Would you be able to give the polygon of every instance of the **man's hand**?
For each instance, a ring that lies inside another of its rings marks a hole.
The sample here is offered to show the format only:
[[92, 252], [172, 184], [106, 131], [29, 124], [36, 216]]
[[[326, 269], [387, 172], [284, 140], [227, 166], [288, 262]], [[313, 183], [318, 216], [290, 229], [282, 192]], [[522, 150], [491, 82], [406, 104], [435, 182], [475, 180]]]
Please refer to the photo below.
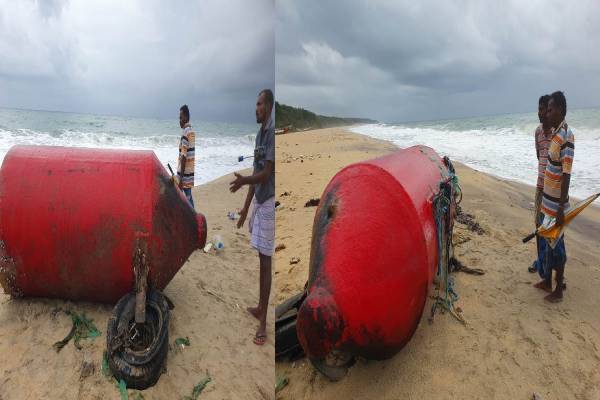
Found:
[[567, 203], [570, 180], [570, 174], [563, 173], [561, 180], [561, 194], [558, 206], [556, 221], [557, 226], [562, 226], [564, 223], [564, 205]]
[[238, 190], [245, 184], [246, 184], [246, 177], [245, 177], [240, 174], [236, 172], [234, 174], [236, 178], [234, 181], [230, 182], [230, 190], [233, 194], [234, 193]]
[[240, 215], [239, 219], [237, 223], [237, 227], [238, 229], [242, 227], [244, 224], [245, 220], [247, 216], [248, 210], [249, 209], [245, 208], [241, 210], [239, 214]]
[[556, 225], [560, 227], [561, 226], [564, 224], [564, 210], [562, 206], [559, 206], [556, 217]]

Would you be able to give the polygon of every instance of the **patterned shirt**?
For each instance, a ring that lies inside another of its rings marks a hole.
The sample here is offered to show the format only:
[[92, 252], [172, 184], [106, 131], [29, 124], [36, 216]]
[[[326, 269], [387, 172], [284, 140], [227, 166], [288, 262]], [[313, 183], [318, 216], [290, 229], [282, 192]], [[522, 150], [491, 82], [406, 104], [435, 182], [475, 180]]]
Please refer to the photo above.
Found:
[[[192, 188], [194, 184], [195, 156], [195, 133], [192, 129], [191, 125], [188, 122], [184, 127], [183, 135], [181, 137], [179, 145], [179, 153], [177, 173], [183, 188]], [[182, 156], [186, 158], [185, 166], [182, 168], [181, 164]]]
[[545, 132], [541, 123], [536, 129], [535, 134], [535, 144], [537, 152], [538, 158], [538, 171], [537, 188], [542, 190], [544, 186], [544, 181], [547, 162], [548, 148], [549, 148], [552, 136], [552, 129], [547, 129]]
[[[264, 169], [267, 161], [275, 162], [275, 113], [272, 111], [264, 130], [261, 126], [257, 134], [255, 142], [254, 161], [254, 174]], [[258, 203], [261, 204], [275, 195], [275, 171], [273, 167], [273, 170], [266, 182], [260, 183], [255, 185], [255, 196]]]
[[[575, 139], [573, 134], [564, 120], [555, 131], [554, 131], [548, 151], [548, 161], [545, 173], [542, 204], [541, 211], [546, 215], [550, 217], [556, 217], [561, 195], [561, 186], [563, 174], [571, 174], [572, 166], [574, 155], [574, 145]], [[564, 208], [566, 211], [569, 207], [568, 196]]]

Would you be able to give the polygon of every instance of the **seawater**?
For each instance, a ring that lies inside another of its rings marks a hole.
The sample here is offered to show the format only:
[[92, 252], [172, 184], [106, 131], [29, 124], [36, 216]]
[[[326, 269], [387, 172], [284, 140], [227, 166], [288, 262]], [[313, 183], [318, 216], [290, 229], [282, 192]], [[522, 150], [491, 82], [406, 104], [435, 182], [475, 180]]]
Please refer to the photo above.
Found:
[[[157, 119], [57, 112], [5, 109], [0, 109], [0, 164], [10, 148], [16, 144], [67, 146], [95, 148], [153, 150], [166, 169], [167, 162], [176, 170], [179, 140], [182, 133], [178, 119]], [[257, 124], [215, 123], [191, 120], [192, 125], [196, 133], [196, 152], [195, 185], [201, 184], [240, 169], [251, 167], [252, 158], [238, 163], [239, 155], [248, 156], [253, 154], [255, 135], [258, 129]]]
[[[374, 124], [351, 127], [351, 131], [375, 138], [389, 141], [400, 147], [407, 147], [420, 144], [432, 147], [441, 155], [446, 155], [475, 169], [498, 177], [532, 185], [536, 185], [537, 173], [537, 162], [534, 141], [534, 132], [539, 123], [537, 113], [525, 113], [460, 119], [423, 122], [388, 124]], [[597, 165], [600, 161], [600, 109], [568, 110], [566, 119], [575, 136], [575, 154], [570, 189], [570, 194], [578, 198], [583, 198], [600, 191], [600, 169]]]

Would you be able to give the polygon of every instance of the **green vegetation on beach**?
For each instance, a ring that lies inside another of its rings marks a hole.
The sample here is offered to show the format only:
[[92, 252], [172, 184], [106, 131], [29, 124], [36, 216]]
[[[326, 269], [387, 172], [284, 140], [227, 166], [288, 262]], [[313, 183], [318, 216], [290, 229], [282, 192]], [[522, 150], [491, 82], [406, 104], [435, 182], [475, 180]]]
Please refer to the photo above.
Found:
[[365, 123], [376, 123], [377, 121], [365, 118], [348, 118], [334, 117], [318, 115], [310, 111], [301, 108], [297, 108], [275, 102], [276, 122], [276, 129], [282, 129], [287, 127], [290, 131], [294, 131], [325, 128]]

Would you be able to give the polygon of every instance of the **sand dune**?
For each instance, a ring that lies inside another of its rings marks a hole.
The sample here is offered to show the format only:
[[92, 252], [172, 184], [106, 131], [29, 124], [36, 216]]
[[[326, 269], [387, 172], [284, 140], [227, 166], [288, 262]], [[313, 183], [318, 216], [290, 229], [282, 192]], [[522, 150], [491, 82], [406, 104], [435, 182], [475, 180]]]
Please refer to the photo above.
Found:
[[[175, 305], [172, 312], [169, 332], [171, 345], [177, 337], [189, 337], [191, 346], [181, 350], [174, 346], [168, 355], [166, 372], [155, 386], [142, 392], [145, 399], [178, 399], [191, 394], [193, 386], [210, 373], [212, 380], [201, 395], [201, 399], [273, 399], [274, 375], [274, 346], [272, 329], [265, 345], [260, 348], [251, 342], [259, 323], [245, 311], [245, 306], [256, 305], [258, 297], [258, 257], [249, 244], [249, 235], [246, 227], [240, 230], [227, 217], [227, 212], [240, 207], [246, 194], [245, 189], [231, 195], [228, 190], [230, 175], [194, 189], [194, 199], [197, 209], [206, 214], [209, 228], [209, 241], [215, 233], [221, 235], [226, 247], [221, 254], [206, 254], [199, 249], [192, 255], [165, 290]], [[105, 329], [112, 306], [43, 299], [14, 299], [2, 294], [0, 300], [0, 399], [120, 399], [119, 393], [115, 386], [103, 376], [100, 367], [106, 344]], [[93, 319], [102, 335], [94, 340], [82, 340], [83, 350], [77, 350], [70, 342], [58, 355], [51, 345], [65, 336], [71, 327], [70, 319], [62, 313], [52, 316], [52, 310], [57, 307], [82, 312]], [[88, 377], [82, 378], [82, 364], [93, 363], [94, 371]], [[130, 399], [137, 392], [130, 389]], [[269, 326], [274, 324], [270, 313]]]
[[[523, 245], [520, 240], [532, 230], [533, 187], [498, 179], [455, 163], [464, 194], [462, 205], [464, 212], [472, 214], [486, 232], [480, 235], [457, 223], [455, 230], [456, 255], [466, 266], [485, 269], [483, 276], [454, 273], [456, 290], [461, 297], [458, 303], [469, 325], [463, 326], [449, 315], [436, 315], [432, 325], [424, 317], [413, 338], [403, 350], [389, 361], [358, 361], [343, 381], [332, 383], [316, 373], [306, 359], [277, 363], [276, 374], [289, 377], [289, 385], [277, 395], [282, 399], [530, 399], [535, 391], [544, 399], [600, 399], [600, 291], [600, 209], [592, 206], [573, 222], [566, 234], [568, 260], [565, 274], [568, 286], [563, 302], [553, 306], [543, 301], [544, 293], [532, 287], [539, 277], [526, 271], [535, 255], [535, 241]], [[396, 149], [393, 145], [350, 133], [341, 128], [278, 136], [277, 144], [277, 198], [282, 204], [277, 213], [277, 242], [287, 247], [276, 254], [275, 300], [279, 302], [301, 290], [307, 278], [311, 231], [315, 208], [304, 208], [305, 201], [320, 195], [331, 177], [341, 168], [353, 162], [386, 154]], [[298, 264], [290, 265], [290, 257], [301, 258]]]

